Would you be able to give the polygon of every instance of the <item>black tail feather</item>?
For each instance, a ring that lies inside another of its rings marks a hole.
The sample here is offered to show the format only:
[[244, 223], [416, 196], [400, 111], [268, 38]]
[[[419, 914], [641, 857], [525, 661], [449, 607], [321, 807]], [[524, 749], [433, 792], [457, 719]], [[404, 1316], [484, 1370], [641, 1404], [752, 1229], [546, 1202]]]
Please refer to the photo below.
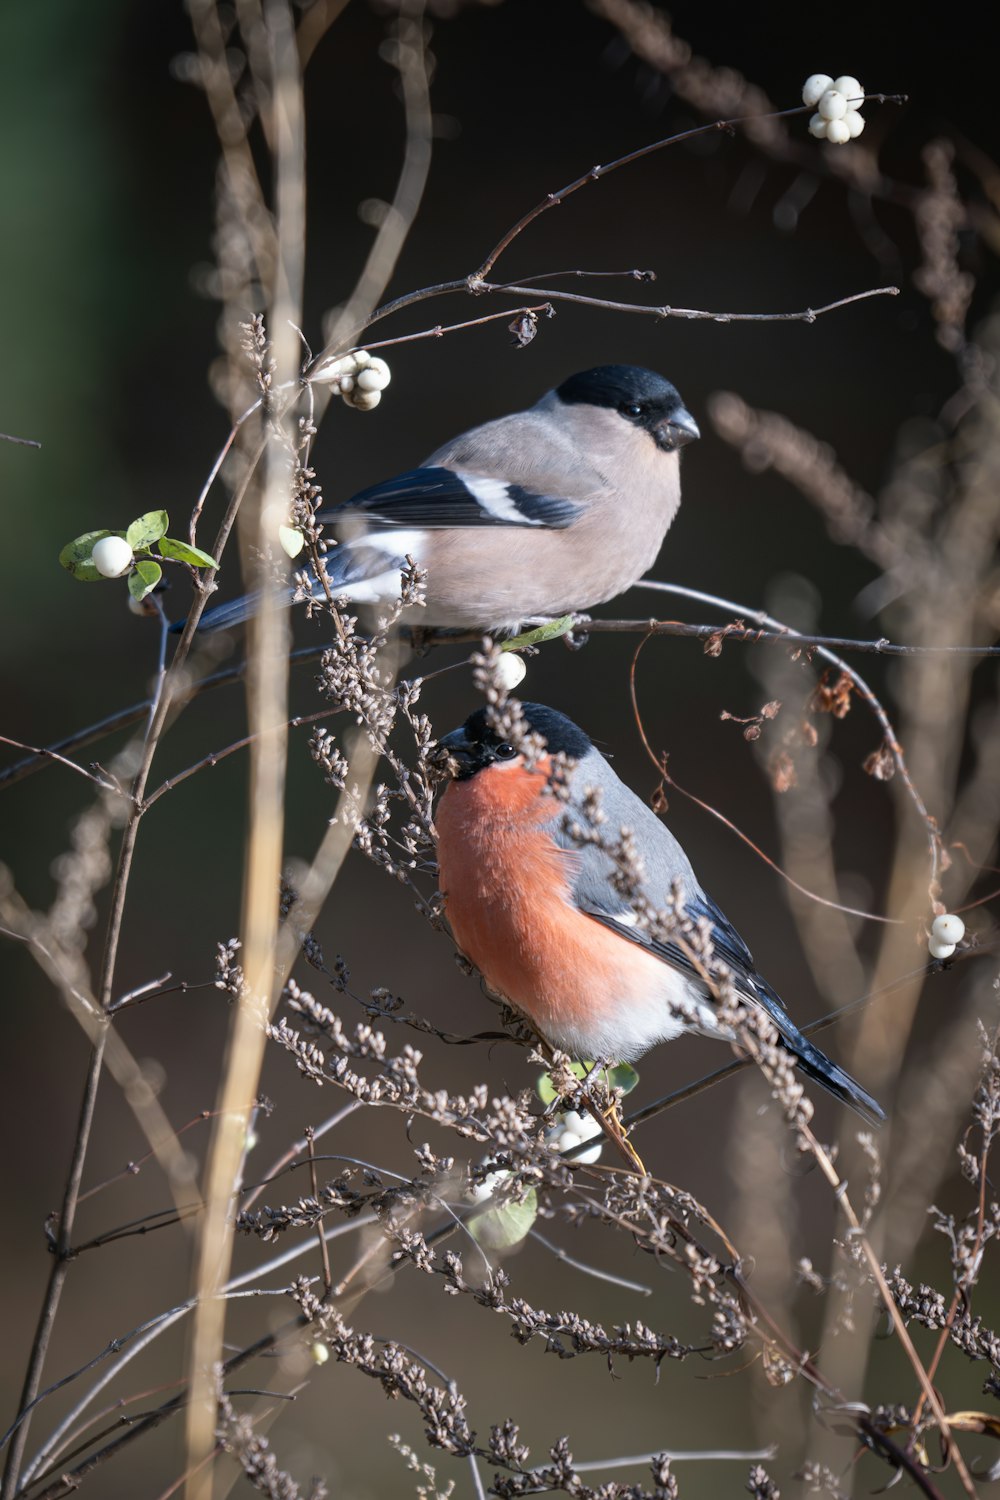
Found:
[[867, 1123], [877, 1126], [885, 1123], [886, 1115], [880, 1105], [845, 1071], [799, 1034], [796, 1041], [786, 1040], [786, 1044], [795, 1057], [799, 1067], [804, 1073], [858, 1113]]
[[[207, 633], [230, 628], [243, 624], [259, 611], [261, 595], [259, 591], [240, 597], [207, 610], [202, 616], [198, 626], [198, 631]], [[275, 598], [280, 604], [290, 606], [293, 598], [293, 590], [285, 590], [275, 594]], [[178, 621], [171, 628], [175, 633], [183, 628], [185, 621]]]
[[758, 999], [778, 1028], [783, 1044], [795, 1058], [801, 1071], [859, 1114], [867, 1123], [877, 1126], [885, 1122], [886, 1116], [880, 1105], [847, 1073], [804, 1037], [793, 1024], [779, 996], [758, 974], [753, 976]]

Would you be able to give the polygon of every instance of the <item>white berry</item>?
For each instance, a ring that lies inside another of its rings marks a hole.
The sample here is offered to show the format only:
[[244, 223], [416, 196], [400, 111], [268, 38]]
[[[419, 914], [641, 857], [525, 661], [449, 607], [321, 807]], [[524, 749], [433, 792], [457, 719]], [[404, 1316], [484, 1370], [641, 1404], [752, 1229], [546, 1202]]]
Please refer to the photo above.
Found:
[[498, 686], [508, 693], [513, 691], [519, 685], [526, 675], [526, 665], [523, 658], [515, 652], [502, 652], [495, 666], [495, 680]]
[[826, 138], [832, 144], [845, 144], [850, 140], [851, 136], [845, 119], [834, 119], [829, 121], [827, 125]]
[[834, 86], [832, 78], [828, 75], [817, 73], [807, 78], [802, 90], [802, 99], [804, 104], [809, 107], [814, 107], [825, 92]]
[[317, 1341], [310, 1346], [310, 1355], [314, 1364], [321, 1366], [328, 1362], [330, 1355], [329, 1346]]
[[382, 360], [377, 361], [373, 360], [370, 365], [361, 371], [355, 379], [359, 389], [371, 391], [380, 391], [386, 388], [390, 382], [392, 376]]
[[828, 122], [818, 113], [814, 113], [810, 120], [808, 128], [811, 135], [818, 139], [825, 139], [827, 135], [827, 128]]
[[112, 578], [121, 576], [131, 568], [133, 561], [133, 551], [124, 537], [108, 536], [100, 540], [94, 545], [91, 555], [91, 559], [98, 571], [105, 577]]
[[820, 99], [818, 105], [818, 111], [822, 117], [828, 121], [841, 118], [847, 113], [847, 103], [845, 97], [835, 89], [829, 89]]
[[349, 405], [360, 411], [371, 411], [381, 402], [381, 390], [371, 390], [353, 389], [349, 394], [345, 394], [345, 399]]
[[343, 375], [352, 375], [357, 367], [356, 362], [353, 356], [338, 356], [325, 361], [311, 374], [310, 379], [313, 383], [324, 383], [337, 384]]
[[354, 362], [355, 368], [359, 369], [369, 365], [373, 359], [367, 350], [356, 350], [348, 357]]
[[928, 943], [928, 949], [931, 956], [936, 959], [945, 959], [950, 957], [954, 953], [956, 944], [952, 943], [943, 942], [931, 937]]
[[861, 114], [854, 110], [849, 110], [843, 119], [843, 123], [847, 128], [851, 139], [855, 138], [861, 134], [865, 127], [865, 121]]
[[931, 937], [939, 943], [944, 944], [956, 944], [961, 941], [965, 933], [965, 925], [962, 919], [954, 914], [942, 914], [935, 918], [931, 927]]
[[832, 88], [851, 102], [852, 106], [856, 109], [864, 97], [864, 89], [857, 79], [849, 75], [842, 75], [833, 82]]
[[559, 1113], [556, 1124], [547, 1132], [546, 1141], [555, 1151], [568, 1152], [588, 1140], [599, 1138], [597, 1144], [574, 1156], [573, 1161], [590, 1165], [598, 1160], [603, 1148], [603, 1132], [600, 1124], [590, 1115], [571, 1110]]
[[501, 1185], [511, 1174], [507, 1171], [496, 1171], [488, 1174], [481, 1182], [470, 1184], [466, 1194], [469, 1201], [477, 1204], [486, 1202], [492, 1198]]

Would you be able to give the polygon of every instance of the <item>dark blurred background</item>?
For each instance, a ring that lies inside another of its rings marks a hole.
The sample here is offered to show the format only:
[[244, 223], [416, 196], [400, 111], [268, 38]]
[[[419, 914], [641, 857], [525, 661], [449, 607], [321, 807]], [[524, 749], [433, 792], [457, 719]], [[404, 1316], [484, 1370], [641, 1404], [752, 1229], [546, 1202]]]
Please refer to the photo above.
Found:
[[[228, 428], [207, 380], [218, 351], [210, 278], [216, 142], [202, 96], [180, 78], [191, 38], [182, 5], [164, 0], [90, 8], [53, 0], [0, 11], [0, 430], [41, 441], [41, 451], [0, 443], [3, 734], [41, 745], [146, 695], [155, 659], [156, 628], [127, 612], [124, 587], [82, 588], [57, 566], [58, 549], [74, 535], [165, 506], [178, 534]], [[316, 470], [330, 500], [412, 464], [461, 428], [528, 402], [572, 371], [609, 360], [647, 364], [671, 377], [702, 425], [703, 440], [685, 455], [684, 502], [655, 575], [760, 606], [814, 590], [818, 627], [840, 634], [880, 634], [853, 606], [874, 569], [828, 537], [819, 516], [777, 476], [751, 476], [713, 432], [705, 411], [711, 393], [727, 389], [816, 433], [871, 492], [889, 478], [901, 431], [938, 413], [958, 382], [911, 276], [920, 259], [909, 214], [878, 203], [880, 259], [859, 206], [835, 179], [767, 160], [741, 137], [719, 134], [655, 155], [582, 192], [532, 226], [502, 262], [511, 280], [562, 267], [655, 269], [655, 287], [608, 281], [606, 295], [729, 311], [791, 311], [895, 281], [902, 295], [860, 303], [809, 324], [662, 322], [563, 305], [527, 350], [514, 349], [502, 323], [390, 351], [394, 381], [375, 415], [332, 405], [316, 447]], [[390, 287], [392, 294], [467, 273], [525, 209], [584, 170], [701, 119], [599, 19], [574, 0], [509, 0], [433, 20], [435, 156], [425, 201]], [[921, 184], [923, 145], [946, 130], [991, 154], [997, 145], [992, 55], [981, 34], [981, 7], [962, 2], [925, 19], [910, 10], [749, 6], [673, 4], [675, 30], [715, 64], [735, 67], [789, 108], [809, 72], [855, 73], [868, 89], [909, 94], [908, 105], [867, 105], [868, 135], [883, 141], [882, 166], [903, 183]], [[417, 1277], [364, 1307], [364, 1324], [411, 1338], [475, 1394], [474, 1426], [514, 1415], [538, 1443], [567, 1431], [581, 1457], [759, 1439], [755, 1394], [720, 1435], [713, 1401], [688, 1367], [628, 1368], [617, 1382], [585, 1359], [557, 1366]], [[61, 1194], [87, 1051], [82, 1035], [30, 961], [4, 946], [5, 1079], [0, 1104], [5, 1151], [3, 1413], [12, 1411], [47, 1269], [41, 1224]], [[305, 332], [320, 347], [325, 313], [348, 296], [373, 234], [360, 205], [392, 196], [403, 139], [393, 72], [379, 58], [386, 13], [354, 0], [321, 44], [307, 75], [309, 224]], [[119, 969], [120, 993], [166, 971], [193, 982], [211, 978], [214, 944], [238, 931], [246, 766], [239, 755], [189, 781], [143, 823]], [[673, 775], [774, 849], [771, 792], [749, 746], [719, 712], [753, 713], [767, 697], [746, 647], [708, 661], [696, 642], [659, 640], [646, 647], [638, 677], [651, 742], [670, 751]], [[492, 1024], [490, 1008], [399, 889], [355, 855], [318, 927], [327, 951], [345, 954], [358, 990], [385, 984], [441, 1026], [474, 1031]], [[277, 1449], [302, 1479], [314, 1468], [358, 1500], [411, 1485], [381, 1436], [392, 1429], [419, 1443], [415, 1421], [350, 1372], [325, 1370], [276, 1430]], [[177, 1227], [85, 1258], [74, 1269], [48, 1364], [53, 1379], [187, 1291], [190, 1241]], [[800, 1021], [820, 1011], [781, 888], [748, 849], [678, 798], [669, 815], [702, 875]], [[525, 690], [580, 719], [641, 794], [655, 783], [628, 712], [629, 638], [594, 637], [579, 657], [551, 644], [531, 666]], [[165, 1070], [160, 1100], [176, 1127], [212, 1105], [229, 1012], [210, 988], [140, 1008], [122, 1025], [129, 1047]], [[879, 736], [859, 710], [837, 729], [827, 758], [840, 866], [863, 901], [879, 904], [892, 815], [885, 790], [859, 770]], [[30, 903], [44, 907], [85, 784], [56, 766], [2, 794], [0, 852]], [[713, 1092], [658, 1122], [642, 1141], [645, 1159], [726, 1217], [731, 1181], [718, 1147], [741, 1087], [763, 1104], [764, 1086], [757, 1079]], [[541, 1305], [581, 1304], [608, 1320], [634, 1316], [680, 1333], [699, 1326], [678, 1278], [658, 1277], [655, 1303], [576, 1279], [532, 1246], [514, 1268]], [[239, 688], [198, 699], [165, 740], [154, 782], [238, 737], [244, 718]], [[304, 1091], [285, 1058], [270, 1057], [263, 1084], [278, 1106], [262, 1129], [261, 1163], [337, 1103]], [[163, 1430], [95, 1481], [101, 1495], [157, 1494], [181, 1468], [180, 1428]], [[334, 802], [294, 734], [286, 838], [290, 858], [309, 858]], [[97, 1183], [146, 1150], [131, 1114], [107, 1084], [85, 1180]], [[84, 1206], [81, 1234], [167, 1204], [167, 1191], [151, 1166]], [[477, 1077], [521, 1088], [531, 1077], [521, 1053], [432, 1052], [431, 1075], [457, 1088]], [[640, 1102], [725, 1059], [689, 1039], [643, 1064]], [[452, 673], [428, 688], [423, 704], [444, 731], [476, 705], [468, 677]], [[381, 338], [493, 309], [459, 298], [415, 308], [379, 330]], [[365, 1115], [370, 1159], [411, 1171], [398, 1120]], [[180, 1340], [109, 1389], [108, 1399], [177, 1377]], [[793, 1181], [803, 1212], [798, 1253], [808, 1253], [826, 1199], [817, 1182]], [[681, 617], [682, 608], [637, 593], [604, 613]], [[976, 316], [990, 310], [992, 265], [972, 240], [964, 247], [980, 279]], [[291, 690], [296, 712], [316, 706], [310, 667], [296, 669]], [[716, 1468], [687, 1492], [728, 1494], [743, 1481]], [[184, 1139], [200, 1160], [208, 1137], [201, 1126]], [[245, 1333], [261, 1327], [258, 1307], [233, 1321]], [[468, 1477], [444, 1458], [439, 1472], [467, 1487]], [[109, 760], [121, 737], [81, 754]], [[935, 1020], [921, 1017], [918, 1045], [932, 1040]], [[186, 600], [176, 584], [167, 607], [180, 616]], [[932, 993], [947, 1008], [947, 978]]]

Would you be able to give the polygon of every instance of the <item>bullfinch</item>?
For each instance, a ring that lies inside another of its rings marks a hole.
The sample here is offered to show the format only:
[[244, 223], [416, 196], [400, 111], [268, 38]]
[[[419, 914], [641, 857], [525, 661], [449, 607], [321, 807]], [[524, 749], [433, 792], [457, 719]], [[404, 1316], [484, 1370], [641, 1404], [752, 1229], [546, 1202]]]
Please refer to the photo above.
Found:
[[[545, 1040], [579, 1060], [628, 1061], [687, 1030], [733, 1042], [733, 1034], [719, 1022], [717, 1004], [698, 967], [679, 946], [644, 929], [607, 845], [626, 830], [638, 859], [638, 890], [655, 912], [674, 907], [677, 892], [684, 916], [707, 923], [716, 957], [729, 969], [739, 997], [765, 1010], [801, 1070], [873, 1124], [886, 1118], [878, 1103], [796, 1029], [778, 995], [757, 972], [745, 942], [701, 886], [681, 845], [654, 813], [622, 781], [580, 728], [559, 712], [540, 704], [522, 704], [527, 726], [544, 740], [545, 750], [531, 766], [516, 746], [495, 734], [483, 709], [439, 742], [454, 770], [436, 812], [439, 877], [447, 917], [459, 947], [481, 972], [488, 987], [522, 1013]], [[579, 831], [594, 827], [594, 806], [606, 836], [600, 841], [581, 839]], [[560, 752], [568, 758], [559, 789], [552, 757]]]
[[[680, 503], [679, 449], [699, 436], [698, 428], [672, 383], [650, 370], [628, 365], [605, 365], [572, 376], [529, 408], [475, 427], [436, 450], [423, 465], [363, 490], [342, 504], [320, 510], [317, 520], [332, 526], [340, 544], [325, 558], [331, 594], [359, 605], [377, 605], [396, 599], [407, 554], [427, 575], [426, 605], [420, 612], [421, 625], [497, 632], [516, 628], [526, 618], [588, 609], [628, 589], [653, 564]], [[211, 631], [241, 623], [256, 611], [260, 595], [246, 596], [205, 612], [200, 627]], [[325, 597], [320, 583], [312, 578], [308, 586], [316, 599]], [[291, 604], [296, 594], [289, 588], [281, 602]]]

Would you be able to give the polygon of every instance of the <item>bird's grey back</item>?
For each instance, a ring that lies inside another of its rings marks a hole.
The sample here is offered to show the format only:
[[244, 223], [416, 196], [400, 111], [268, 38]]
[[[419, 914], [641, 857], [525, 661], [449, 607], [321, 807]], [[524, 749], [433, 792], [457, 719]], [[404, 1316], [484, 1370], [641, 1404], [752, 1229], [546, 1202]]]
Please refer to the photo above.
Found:
[[537, 493], [583, 498], [607, 487], [607, 480], [584, 458], [573, 422], [553, 420], [556, 397], [551, 392], [530, 409], [487, 422], [456, 437], [438, 448], [425, 462], [427, 467], [441, 465], [480, 475], [492, 476], [519, 484]]
[[563, 828], [567, 811], [588, 827], [581, 809], [586, 788], [596, 788], [600, 794], [599, 806], [605, 821], [599, 826], [605, 843], [616, 845], [623, 830], [631, 831], [642, 854], [641, 891], [658, 911], [667, 906], [675, 882], [680, 881], [686, 896], [701, 893], [697, 877], [683, 848], [661, 819], [623, 782], [595, 747], [577, 765], [573, 779], [573, 794], [567, 809], [560, 803], [553, 820], [553, 832], [561, 846], [579, 850], [579, 866], [573, 887], [580, 904], [593, 904], [594, 909], [613, 913], [630, 911], [630, 902], [613, 887], [614, 862], [608, 854], [592, 845], [583, 845]]

